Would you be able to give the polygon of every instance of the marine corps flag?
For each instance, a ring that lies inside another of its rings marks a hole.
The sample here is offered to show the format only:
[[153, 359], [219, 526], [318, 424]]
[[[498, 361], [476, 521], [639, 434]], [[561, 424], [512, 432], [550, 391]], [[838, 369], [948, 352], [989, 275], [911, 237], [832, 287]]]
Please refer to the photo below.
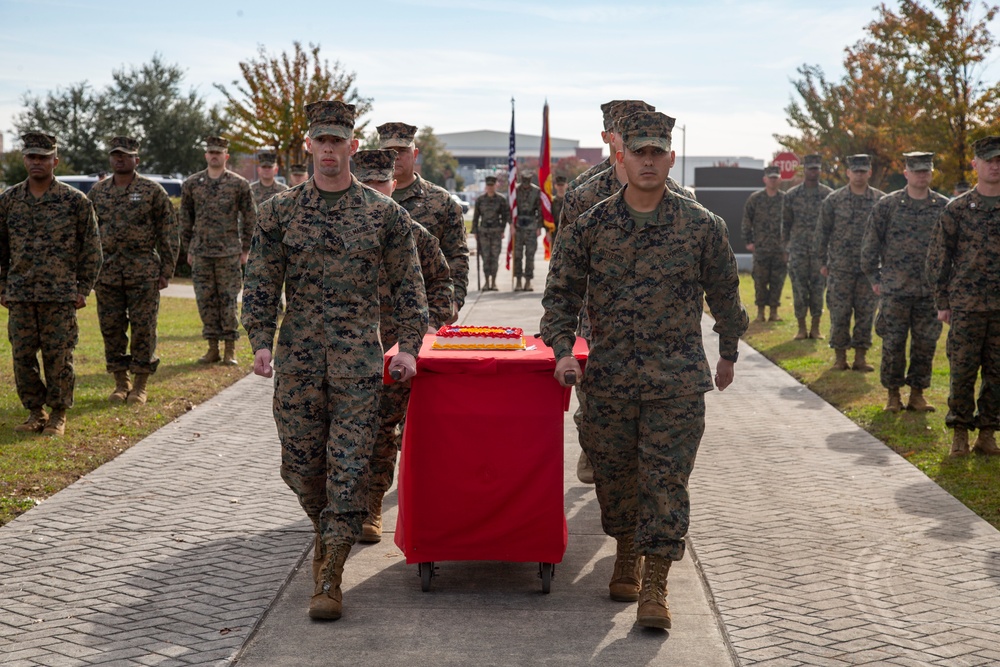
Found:
[[506, 269], [510, 270], [513, 250], [514, 236], [517, 223], [517, 200], [516, 196], [517, 178], [516, 149], [514, 115], [514, 98], [511, 99], [512, 109], [511, 124], [509, 140], [508, 171], [508, 199], [511, 216], [510, 231], [506, 252]]
[[555, 229], [551, 203], [552, 193], [552, 188], [549, 125], [549, 108], [546, 100], [543, 110], [543, 123], [538, 174], [543, 217], [546, 232], [543, 242], [545, 260], [549, 260], [551, 256], [551, 234]]

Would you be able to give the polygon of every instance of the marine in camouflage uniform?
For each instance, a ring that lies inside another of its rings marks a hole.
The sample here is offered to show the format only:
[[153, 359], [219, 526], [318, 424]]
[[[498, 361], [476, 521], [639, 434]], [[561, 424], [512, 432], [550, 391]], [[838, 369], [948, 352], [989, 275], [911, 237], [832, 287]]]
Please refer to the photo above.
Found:
[[255, 202], [258, 206], [271, 197], [289, 188], [275, 179], [277, 168], [277, 153], [272, 151], [259, 151], [257, 155], [259, 180], [255, 181], [250, 184], [252, 194]]
[[764, 168], [765, 189], [752, 194], [745, 204], [742, 222], [742, 233], [744, 241], [753, 254], [753, 267], [752, 274], [755, 286], [755, 302], [758, 312], [756, 321], [765, 322], [764, 308], [770, 306], [770, 321], [781, 321], [778, 311], [787, 270], [787, 262], [781, 238], [782, 209], [784, 194], [777, 188], [781, 169], [773, 165]]
[[309, 177], [307, 165], [296, 163], [289, 166], [289, 184], [291, 188], [306, 181]]
[[[997, 243], [997, 231], [1000, 227], [1000, 136], [989, 136], [975, 142], [973, 166], [978, 175], [978, 183], [975, 188], [951, 201], [940, 216], [927, 257], [927, 276], [932, 287], [939, 318], [950, 323], [947, 350], [951, 373], [946, 425], [953, 430], [951, 456], [962, 456], [969, 452], [968, 431], [979, 428], [979, 434], [974, 445], [975, 451], [986, 454], [1000, 454], [995, 441], [995, 433], [1000, 415], [1000, 247]], [[975, 384], [981, 370], [982, 380], [979, 396], [975, 398]]]
[[[573, 191], [598, 174], [614, 166], [615, 162], [614, 148], [611, 148], [611, 153], [608, 158], [590, 167], [569, 182], [567, 192]], [[601, 134], [602, 142], [610, 146], [612, 141], [613, 120], [611, 114], [611, 109], [615, 105], [624, 101], [622, 100], [612, 100], [600, 105], [603, 119], [603, 130]], [[554, 220], [559, 224], [559, 218], [554, 216]]]
[[630, 184], [568, 225], [558, 236], [543, 300], [542, 336], [557, 358], [556, 378], [565, 384], [565, 371], [581, 372], [571, 353], [580, 310], [585, 296], [591, 324], [590, 352], [582, 382], [586, 397], [579, 441], [593, 462], [603, 529], [619, 542], [615, 569], [609, 588], [613, 600], [639, 600], [637, 622], [643, 626], [670, 627], [670, 617], [666, 605], [666, 577], [671, 561], [682, 559], [689, 520], [688, 480], [704, 429], [704, 395], [713, 385], [701, 338], [702, 298], [706, 299], [715, 318], [721, 356], [716, 381], [721, 389], [731, 382], [739, 339], [749, 323], [739, 299], [737, 267], [724, 221], [695, 202], [668, 191], [660, 175], [640, 176], [641, 165], [650, 165], [665, 176], [671, 162], [670, 139], [673, 119], [656, 112], [639, 112], [623, 119], [624, 163]]
[[[907, 408], [919, 411], [934, 411], [923, 396], [923, 390], [930, 386], [934, 353], [942, 330], [925, 272], [926, 257], [938, 219], [949, 199], [929, 189], [933, 168], [933, 153], [912, 152], [904, 154], [907, 187], [886, 195], [873, 208], [862, 243], [861, 266], [881, 303], [874, 330], [882, 339], [881, 383], [888, 391], [887, 411], [898, 412], [903, 408], [899, 389], [905, 385], [911, 387]], [[910, 338], [910, 364], [907, 372], [906, 344]]]
[[[799, 327], [795, 339], [823, 339], [820, 328], [826, 279], [820, 271], [820, 264], [815, 254], [815, 230], [822, 201], [834, 190], [819, 182], [821, 163], [821, 155], [811, 154], [803, 157], [804, 182], [785, 192], [782, 209], [782, 240], [788, 256], [788, 270], [792, 285], [794, 313]], [[811, 315], [811, 322], [808, 332], [806, 328], [806, 318]]]
[[563, 206], [565, 199], [567, 188], [567, 180], [565, 176], [560, 175], [555, 177], [554, 182], [554, 187], [555, 191], [552, 197], [551, 206], [553, 220], [556, 226], [555, 232], [552, 235], [552, 240], [554, 243], [554, 237], [558, 232], [559, 225], [561, 220]]
[[485, 179], [486, 193], [477, 198], [474, 209], [471, 232], [476, 236], [478, 251], [482, 257], [486, 283], [484, 291], [497, 291], [496, 278], [505, 230], [511, 219], [510, 208], [506, 198], [496, 193], [496, 177], [490, 175]]
[[312, 618], [337, 619], [342, 613], [341, 585], [345, 561], [368, 513], [370, 469], [382, 382], [383, 350], [380, 338], [380, 271], [385, 272], [400, 350], [389, 365], [407, 380], [416, 372], [415, 357], [427, 328], [427, 306], [412, 229], [404, 210], [389, 198], [361, 184], [349, 173], [349, 158], [358, 146], [353, 136], [355, 106], [337, 101], [320, 101], [305, 107], [310, 123], [307, 146], [314, 159], [315, 177], [264, 202], [254, 235], [246, 275], [242, 319], [255, 353], [254, 372], [269, 377], [282, 283], [287, 294], [287, 309], [280, 325], [274, 357], [275, 385], [274, 414], [282, 449], [281, 476], [298, 497], [316, 532], [313, 568], [315, 585], [309, 611]]
[[469, 276], [469, 255], [466, 229], [461, 206], [453, 200], [447, 190], [427, 181], [414, 171], [415, 159], [420, 154], [415, 145], [416, 127], [405, 123], [393, 122], [378, 126], [379, 148], [396, 150], [397, 155], [394, 174], [397, 181], [397, 188], [391, 197], [409, 213], [412, 220], [421, 224], [437, 238], [448, 262], [454, 287], [454, 312], [448, 323], [454, 322], [466, 299]]
[[[95, 184], [88, 194], [97, 215], [104, 258], [104, 263], [96, 287], [97, 305], [101, 331], [105, 346], [106, 370], [115, 376], [115, 388], [108, 400], [115, 403], [145, 404], [147, 379], [160, 365], [156, 354], [158, 313], [161, 291], [173, 276], [179, 250], [178, 228], [173, 206], [163, 186], [137, 173], [139, 142], [133, 138], [121, 136], [111, 139], [108, 145], [113, 176]], [[133, 382], [129, 380], [129, 371], [133, 374]]]
[[[836, 360], [832, 369], [845, 371], [848, 367], [846, 356], [848, 348], [855, 348], [855, 358], [851, 368], [861, 371], [875, 370], [866, 362], [866, 354], [872, 343], [872, 327], [878, 300], [861, 268], [860, 259], [861, 244], [871, 210], [884, 193], [867, 185], [871, 170], [871, 161], [867, 154], [848, 156], [846, 160], [851, 183], [831, 193], [822, 203], [815, 240], [815, 252], [823, 273], [828, 276], [827, 302], [831, 320], [830, 347], [835, 350]], [[854, 317], [854, 328], [852, 334], [851, 323], [852, 312]]]
[[520, 177], [516, 192], [517, 217], [512, 226], [513, 242], [513, 273], [516, 283], [513, 291], [534, 291], [531, 282], [534, 272], [534, 260], [537, 249], [539, 232], [543, 224], [543, 214], [540, 188], [532, 183], [532, 173], [524, 173]]
[[183, 182], [180, 213], [182, 246], [186, 247], [191, 266], [193, 283], [199, 312], [203, 325], [202, 335], [209, 343], [208, 352], [198, 360], [203, 363], [214, 363], [220, 361], [218, 341], [225, 341], [225, 355], [221, 360], [226, 364], [235, 365], [235, 342], [238, 336], [237, 298], [242, 286], [241, 266], [245, 263], [257, 214], [249, 183], [242, 177], [226, 168], [228, 141], [218, 137], [206, 137], [206, 158], [210, 167], [192, 175]]
[[[382, 503], [384, 495], [392, 485], [397, 456], [401, 443], [402, 428], [409, 400], [411, 384], [407, 382], [397, 382], [384, 386], [379, 403], [379, 425], [370, 462], [371, 477], [369, 497], [369, 510], [358, 541], [370, 543], [380, 542], [382, 535]], [[437, 239], [418, 223], [411, 222], [428, 305], [429, 331], [436, 331], [452, 315], [453, 286], [448, 265]], [[388, 197], [393, 193], [395, 152], [389, 149], [358, 151], [353, 157], [353, 173], [359, 181]], [[389, 350], [398, 340], [389, 283], [382, 269], [379, 283], [381, 343], [384, 349]]]
[[[78, 342], [77, 308], [83, 308], [100, 271], [102, 256], [96, 218], [90, 201], [79, 191], [54, 179], [53, 172], [58, 161], [56, 137], [38, 132], [29, 132], [22, 136], [24, 162], [29, 178], [0, 194], [0, 304], [8, 309], [8, 339], [11, 345], [14, 380], [20, 401], [30, 413], [28, 419], [14, 430], [63, 435], [66, 422], [66, 411], [73, 406], [75, 380], [73, 352]], [[41, 351], [44, 383], [39, 372], [38, 355]], [[44, 405], [52, 407], [51, 415], [45, 414]]]

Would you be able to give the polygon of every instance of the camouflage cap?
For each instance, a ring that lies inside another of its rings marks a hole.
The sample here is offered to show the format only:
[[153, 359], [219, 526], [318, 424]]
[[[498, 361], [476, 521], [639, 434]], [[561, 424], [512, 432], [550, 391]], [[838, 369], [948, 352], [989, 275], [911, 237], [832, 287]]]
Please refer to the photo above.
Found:
[[765, 166], [763, 172], [764, 170], [764, 177], [769, 178], [773, 177], [776, 178], [780, 177], [781, 168], [775, 165]]
[[497, 182], [497, 177], [495, 176], [489, 176], [485, 177], [485, 184], [488, 185], [495, 185]]
[[554, 178], [554, 183], [558, 185], [565, 184], [568, 182], [567, 177], [563, 175], [559, 175]]
[[387, 149], [357, 151], [353, 157], [353, 173], [360, 182], [384, 182], [392, 180], [396, 155], [395, 151]]
[[605, 131], [611, 131], [613, 124], [613, 119], [611, 115], [611, 108], [616, 104], [622, 102], [622, 100], [611, 100], [611, 101], [604, 103], [600, 106], [603, 116], [603, 122]]
[[814, 168], [820, 168], [822, 165], [822, 158], [820, 154], [809, 154], [804, 156], [802, 162], [803, 168], [807, 169]]
[[521, 183], [531, 183], [533, 176], [533, 172], [524, 172], [520, 174], [519, 179]]
[[229, 141], [224, 138], [216, 136], [206, 136], [204, 139], [206, 152], [228, 152]]
[[272, 150], [262, 150], [257, 152], [257, 159], [259, 166], [268, 167], [276, 165], [277, 163], [278, 156], [276, 152]]
[[630, 150], [637, 151], [646, 146], [655, 146], [667, 151], [671, 149], [672, 130], [676, 119], [660, 112], [646, 111], [636, 113], [626, 116], [619, 121], [623, 144]]
[[987, 160], [1000, 156], [1000, 136], [995, 135], [982, 138], [973, 143], [973, 153], [976, 158]]
[[308, 174], [308, 169], [307, 165], [297, 163], [290, 165], [289, 169], [290, 173], [297, 174]]
[[304, 105], [309, 124], [308, 136], [314, 138], [321, 136], [333, 136], [348, 140], [353, 139], [353, 130], [355, 122], [355, 106], [338, 100], [323, 100]]
[[640, 100], [626, 100], [622, 101], [618, 101], [611, 106], [610, 113], [612, 120], [612, 129], [617, 132], [620, 132], [620, 124], [622, 119], [626, 116], [640, 112], [651, 112], [655, 111], [655, 107]]
[[22, 146], [21, 151], [23, 155], [51, 155], [56, 153], [57, 149], [57, 140], [55, 136], [39, 132], [28, 132], [21, 136]]
[[140, 147], [140, 142], [132, 137], [124, 136], [115, 136], [109, 140], [107, 144], [109, 153], [120, 152], [132, 155], [137, 155]]
[[379, 134], [379, 144], [380, 148], [406, 148], [414, 145], [414, 140], [418, 127], [400, 122], [389, 122], [381, 125], [376, 128]]
[[854, 154], [856, 155], [847, 156], [845, 161], [848, 171], [867, 171], [871, 170], [871, 157], [867, 154]]
[[930, 152], [911, 152], [903, 154], [906, 169], [910, 171], [929, 171], [933, 170], [933, 159], [934, 153]]

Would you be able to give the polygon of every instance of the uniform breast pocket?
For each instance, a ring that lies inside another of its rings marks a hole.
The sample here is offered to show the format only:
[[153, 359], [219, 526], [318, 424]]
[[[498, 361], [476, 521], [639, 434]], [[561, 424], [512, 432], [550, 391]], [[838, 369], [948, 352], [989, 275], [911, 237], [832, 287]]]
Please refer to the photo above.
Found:
[[309, 254], [315, 252], [320, 241], [321, 237], [319, 231], [303, 227], [290, 226], [285, 232], [282, 239], [282, 243], [286, 248], [286, 252], [289, 257], [294, 257], [298, 255]]
[[378, 281], [378, 271], [381, 259], [381, 248], [377, 238], [374, 234], [351, 236], [343, 240], [347, 260], [346, 267], [349, 279], [353, 281], [358, 291], [367, 294], [377, 289]]
[[76, 227], [73, 220], [64, 220], [54, 221], [46, 230], [44, 234], [36, 236], [36, 246], [41, 246], [42, 249], [62, 249], [75, 246], [76, 236]]
[[615, 303], [619, 294], [628, 287], [631, 282], [631, 269], [625, 265], [624, 260], [597, 253], [592, 258], [592, 270], [589, 275], [590, 287], [588, 291], [594, 306], [599, 309]]

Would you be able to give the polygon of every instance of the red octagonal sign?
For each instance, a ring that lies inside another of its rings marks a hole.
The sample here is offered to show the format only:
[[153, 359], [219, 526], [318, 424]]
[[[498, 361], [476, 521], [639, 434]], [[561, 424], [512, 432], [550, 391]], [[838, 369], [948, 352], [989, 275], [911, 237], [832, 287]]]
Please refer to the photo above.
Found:
[[783, 180], [790, 180], [794, 178], [798, 167], [800, 163], [796, 155], [791, 152], [783, 152], [776, 155], [772, 162], [772, 166], [778, 166], [780, 169], [780, 178]]

